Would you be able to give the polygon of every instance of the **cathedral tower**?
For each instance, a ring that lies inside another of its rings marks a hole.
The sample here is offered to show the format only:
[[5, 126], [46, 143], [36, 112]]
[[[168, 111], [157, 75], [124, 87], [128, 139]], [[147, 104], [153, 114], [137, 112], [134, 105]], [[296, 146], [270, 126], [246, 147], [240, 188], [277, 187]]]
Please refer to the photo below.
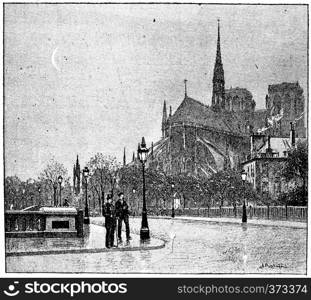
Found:
[[218, 30], [217, 47], [215, 65], [214, 67], [213, 82], [212, 107], [217, 110], [224, 109], [225, 109], [225, 86], [224, 71], [221, 57], [220, 40], [220, 30], [219, 19], [218, 22]]

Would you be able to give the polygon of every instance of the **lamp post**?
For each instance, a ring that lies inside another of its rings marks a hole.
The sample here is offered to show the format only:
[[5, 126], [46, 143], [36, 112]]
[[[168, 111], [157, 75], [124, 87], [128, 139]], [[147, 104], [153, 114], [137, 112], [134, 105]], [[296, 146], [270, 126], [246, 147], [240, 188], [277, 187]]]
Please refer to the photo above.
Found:
[[42, 187], [38, 186], [39, 200], [39, 206], [41, 206], [41, 188]]
[[27, 205], [25, 199], [25, 188], [23, 188], [22, 191], [22, 203], [24, 209]]
[[142, 164], [143, 185], [143, 200], [142, 219], [140, 234], [140, 237], [142, 241], [150, 239], [150, 235], [149, 230], [147, 216], [146, 202], [145, 195], [145, 165], [147, 158], [148, 151], [149, 151], [146, 145], [144, 137], [142, 137], [142, 142], [138, 146], [138, 151], [139, 159]]
[[61, 187], [62, 181], [63, 179], [61, 175], [59, 175], [58, 179], [59, 187], [59, 191], [60, 189], [59, 193], [60, 197], [59, 195], [59, 206], [62, 206], [61, 199]]
[[243, 195], [244, 193], [243, 205], [242, 222], [243, 223], [247, 223], [247, 215], [246, 211], [245, 196], [245, 187], [246, 175], [247, 175], [244, 169], [241, 173], [241, 175], [243, 183]]
[[[136, 190], [134, 186], [132, 190], [134, 200], [133, 198], [133, 207], [136, 207], [136, 201], [137, 203], [136, 198]], [[136, 215], [136, 212], [135, 213]]]
[[83, 176], [85, 180], [85, 211], [84, 220], [84, 224], [88, 224], [90, 223], [89, 214], [88, 204], [87, 191], [87, 186], [88, 182], [87, 182], [89, 174], [89, 170], [88, 167], [85, 167], [83, 170]]
[[172, 192], [172, 210], [171, 217], [174, 218], [175, 217], [175, 213], [174, 200], [174, 187], [175, 187], [174, 183], [171, 184]]
[[53, 184], [54, 193], [53, 197], [54, 195], [54, 205], [56, 208], [57, 204], [57, 185], [58, 187], [56, 180]]

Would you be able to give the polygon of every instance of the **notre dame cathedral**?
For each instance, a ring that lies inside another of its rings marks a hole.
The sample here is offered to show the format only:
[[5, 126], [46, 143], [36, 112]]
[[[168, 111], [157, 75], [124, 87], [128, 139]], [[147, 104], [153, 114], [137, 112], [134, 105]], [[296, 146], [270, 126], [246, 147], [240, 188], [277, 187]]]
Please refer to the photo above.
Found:
[[174, 114], [170, 106], [168, 116], [165, 100], [163, 105], [162, 128], [162, 136], [161, 140], [153, 144], [149, 164], [170, 174], [188, 173], [198, 175], [208, 176], [215, 172], [229, 168], [239, 168], [241, 162], [245, 160], [250, 151], [250, 135], [260, 135], [282, 137], [289, 136], [291, 122], [295, 122], [297, 137], [305, 137], [304, 114], [304, 100], [303, 91], [298, 82], [269, 85], [266, 100], [266, 109], [255, 110], [256, 103], [253, 99], [251, 92], [244, 88], [235, 88], [225, 89], [225, 79], [221, 53], [220, 25], [218, 20], [218, 31], [216, 51], [216, 58], [214, 68], [211, 107], [188, 96], [186, 82], [184, 98]]
[[[295, 124], [295, 132], [297, 137], [306, 137], [306, 131], [304, 121], [304, 109], [305, 104], [303, 91], [298, 82], [292, 83], [284, 83], [269, 85], [265, 103], [265, 109], [255, 110], [256, 104], [250, 91], [245, 88], [225, 88], [225, 77], [221, 54], [220, 24], [218, 20], [218, 28], [215, 65], [212, 79], [213, 85], [211, 106], [205, 104], [188, 96], [187, 91], [187, 80], [185, 80], [185, 91], [184, 98], [174, 114], [170, 105], [168, 114], [165, 100], [163, 105], [162, 126], [162, 138], [152, 145], [147, 165], [163, 170], [168, 174], [175, 175], [183, 173], [199, 176], [208, 176], [219, 171], [230, 168], [239, 169], [242, 162], [246, 160], [250, 153], [250, 136], [254, 136], [266, 138], [271, 137], [289, 137], [290, 133], [291, 123]], [[74, 191], [77, 196], [80, 192], [81, 172], [78, 157], [73, 169], [73, 181]], [[137, 162], [134, 153], [131, 164]], [[125, 153], [124, 149], [123, 165], [126, 165]]]

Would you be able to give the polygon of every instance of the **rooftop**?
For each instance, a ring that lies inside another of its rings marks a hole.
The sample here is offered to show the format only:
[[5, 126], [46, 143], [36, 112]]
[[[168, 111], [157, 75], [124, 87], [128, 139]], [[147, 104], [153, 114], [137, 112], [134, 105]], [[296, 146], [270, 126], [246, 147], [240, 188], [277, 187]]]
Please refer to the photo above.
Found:
[[171, 118], [170, 119], [170, 123], [194, 123], [201, 126], [204, 126], [236, 134], [245, 134], [244, 129], [240, 120], [237, 115], [233, 112], [223, 111], [219, 112], [215, 111], [210, 107], [190, 97], [186, 96]]

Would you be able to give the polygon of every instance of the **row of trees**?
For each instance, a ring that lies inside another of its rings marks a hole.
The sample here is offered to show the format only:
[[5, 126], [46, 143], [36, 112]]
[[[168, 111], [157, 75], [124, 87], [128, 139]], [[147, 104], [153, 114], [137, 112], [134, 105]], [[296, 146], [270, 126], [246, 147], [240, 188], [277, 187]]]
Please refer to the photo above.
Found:
[[[30, 178], [24, 181], [23, 181], [16, 176], [9, 176], [5, 178], [4, 190], [5, 196], [5, 209], [21, 209], [35, 205], [44, 205], [53, 206], [55, 201], [59, 204], [62, 198], [62, 202], [67, 199], [72, 201], [73, 197], [68, 172], [64, 165], [52, 159], [51, 159], [42, 171], [37, 179]], [[58, 182], [58, 177], [62, 176], [61, 193], [60, 190], [60, 186]]]
[[[240, 204], [244, 198], [259, 200], [256, 194], [248, 183], [243, 184], [240, 173], [232, 170], [220, 172], [208, 179], [184, 174], [176, 176], [171, 176], [162, 170], [156, 170], [150, 167], [146, 169], [146, 194], [148, 207], [164, 208], [172, 205], [173, 198], [179, 199], [182, 207], [197, 207], [221, 205], [230, 205], [234, 203]], [[133, 210], [140, 211], [142, 206], [142, 173], [141, 164], [133, 164], [125, 166], [121, 166], [114, 157], [104, 155], [98, 152], [94, 157], [91, 158], [87, 165], [90, 170], [90, 175], [88, 183], [89, 204], [91, 212], [100, 214], [108, 192], [116, 196], [118, 191], [123, 191]]]
[[[289, 151], [288, 158], [281, 171], [281, 175], [288, 184], [286, 193], [281, 194], [279, 198], [273, 200], [268, 197], [260, 197], [248, 182], [243, 183], [240, 172], [233, 170], [220, 171], [209, 178], [196, 177], [192, 175], [180, 174], [177, 176], [171, 176], [162, 170], [156, 170], [150, 167], [146, 169], [146, 194], [149, 207], [170, 207], [172, 202], [173, 197], [180, 199], [182, 207], [201, 207], [240, 204], [246, 199], [258, 204], [272, 204], [307, 205], [308, 159], [308, 152], [307, 143], [302, 143], [298, 142], [297, 147]], [[132, 207], [136, 209], [140, 209], [142, 204], [142, 175], [141, 164], [133, 164], [126, 166], [122, 166], [117, 162], [115, 158], [98, 153], [89, 161], [88, 165], [91, 171], [90, 186], [92, 197], [97, 199], [97, 205], [93, 200], [94, 208], [100, 211], [102, 205], [108, 192], [115, 194], [115, 190], [122, 190], [130, 202]]]
[[[241, 176], [238, 172], [231, 170], [218, 172], [208, 179], [185, 174], [174, 176], [167, 175], [164, 171], [159, 171], [149, 168], [146, 171], [146, 183], [147, 189], [146, 194], [148, 201], [148, 205], [152, 207], [172, 207], [173, 198], [180, 200], [181, 207], [201, 207], [240, 204], [246, 199], [255, 199], [259, 200], [255, 193], [249, 184], [242, 182]], [[142, 195], [142, 173], [139, 166], [134, 165], [120, 169], [120, 187], [128, 193], [133, 199], [134, 207], [138, 208], [140, 203], [135, 203], [135, 199], [141, 199]], [[134, 188], [135, 193], [132, 192]]]
[[[234, 171], [224, 171], [216, 174], [207, 180], [184, 174], [177, 176], [170, 176], [163, 171], [147, 168], [146, 173], [146, 181], [148, 206], [159, 207], [170, 207], [173, 197], [180, 199], [183, 207], [223, 205], [235, 203], [240, 203], [243, 197], [250, 198], [254, 198], [257, 196], [248, 184], [243, 185], [240, 174]], [[90, 170], [90, 176], [88, 182], [88, 190], [90, 210], [101, 213], [104, 202], [108, 193], [115, 195], [122, 190], [133, 208], [137, 210], [141, 208], [142, 190], [142, 172], [140, 164], [135, 164], [128, 166], [122, 166], [117, 162], [116, 158], [98, 153], [86, 164]], [[64, 166], [52, 159], [43, 170], [37, 180], [31, 179], [22, 182], [17, 176], [10, 176], [5, 178], [5, 205], [6, 209], [12, 208], [17, 209], [21, 209], [33, 205], [46, 205], [53, 206], [56, 200], [59, 205], [60, 189], [57, 179], [60, 174], [63, 178], [61, 194], [62, 204], [66, 198], [71, 205], [84, 207], [84, 197], [82, 193], [78, 198], [74, 196], [70, 183], [68, 172]], [[86, 183], [82, 182], [84, 192]]]
[[280, 195], [278, 201], [290, 205], [300, 205], [304, 206], [307, 205], [308, 199], [308, 147], [307, 142], [298, 142], [297, 146], [291, 149], [288, 154], [288, 158], [281, 171], [281, 175], [287, 183], [288, 189]]
[[[171, 207], [173, 198], [180, 199], [181, 207], [201, 207], [240, 204], [246, 199], [250, 199], [258, 204], [272, 203], [270, 198], [261, 199], [248, 183], [243, 183], [239, 172], [232, 170], [221, 171], [208, 178], [202, 178], [184, 174], [172, 176], [161, 170], [156, 170], [150, 167], [146, 171], [146, 194], [148, 207]], [[119, 190], [123, 191], [133, 210], [140, 210], [142, 203], [142, 172], [140, 164], [133, 164], [122, 167], [115, 157], [107, 156], [101, 153], [97, 153], [89, 161], [87, 165], [90, 170], [88, 185], [89, 204], [91, 212], [101, 213], [108, 192], [116, 195]], [[42, 171], [36, 180], [32, 179], [21, 181], [17, 176], [10, 176], [5, 178], [5, 205], [6, 209], [12, 208], [19, 209], [38, 204], [45, 205], [54, 205], [55, 200], [59, 204], [60, 191], [57, 178], [60, 174], [63, 178], [61, 194], [63, 203], [66, 198], [71, 205], [84, 207], [84, 197], [82, 193], [77, 197], [73, 194], [67, 169], [60, 163], [52, 159]], [[290, 205], [306, 205], [307, 199], [308, 157], [307, 144], [299, 143], [296, 148], [291, 150], [281, 173], [287, 182], [289, 187], [286, 192], [281, 194], [276, 203], [286, 203]], [[81, 183], [85, 188], [85, 182]]]

